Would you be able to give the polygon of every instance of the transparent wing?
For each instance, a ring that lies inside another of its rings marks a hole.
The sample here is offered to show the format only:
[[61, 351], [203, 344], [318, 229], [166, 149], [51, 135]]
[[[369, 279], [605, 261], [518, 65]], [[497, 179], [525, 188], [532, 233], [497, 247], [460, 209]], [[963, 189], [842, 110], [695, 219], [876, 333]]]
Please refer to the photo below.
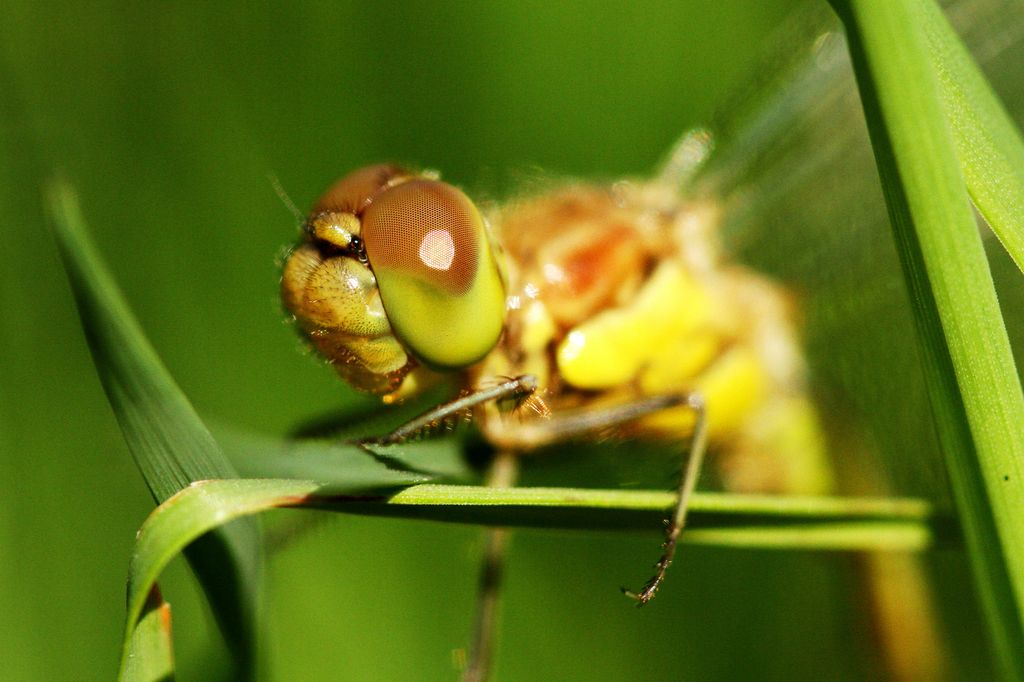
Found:
[[[717, 203], [723, 212], [722, 237], [726, 247], [744, 261], [779, 278], [797, 292], [804, 319], [806, 346], [817, 395], [829, 428], [830, 446], [836, 453], [868, 452], [881, 458], [896, 491], [944, 497], [946, 487], [925, 394], [910, 308], [842, 32], [836, 18], [819, 2], [785, 26], [757, 80], [726, 105], [710, 127], [717, 148], [691, 182], [693, 195]], [[946, 11], [1020, 126], [1024, 107], [1024, 3], [1006, 0], [974, 0], [951, 4]], [[994, 239], [988, 239], [990, 258], [1016, 348], [1024, 347], [1024, 306], [1019, 275]], [[869, 476], [871, 468], [847, 464], [846, 481]], [[872, 488], [876, 481], [859, 481], [854, 487]]]

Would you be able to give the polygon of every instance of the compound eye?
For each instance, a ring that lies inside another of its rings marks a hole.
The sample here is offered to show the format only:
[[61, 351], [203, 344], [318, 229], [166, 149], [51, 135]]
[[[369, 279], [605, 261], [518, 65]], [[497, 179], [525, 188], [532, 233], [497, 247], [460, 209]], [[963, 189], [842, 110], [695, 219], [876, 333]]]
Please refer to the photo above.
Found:
[[369, 263], [376, 276], [385, 310], [396, 334], [416, 357], [429, 366], [439, 369], [455, 369], [465, 367], [481, 359], [496, 344], [504, 322], [504, 289], [483, 217], [467, 196], [451, 185], [434, 180], [411, 180], [387, 189], [376, 195], [362, 216], [362, 234]]
[[377, 164], [356, 170], [341, 178], [324, 193], [312, 209], [312, 213], [327, 212], [342, 212], [354, 214], [360, 214], [372, 200], [375, 194], [389, 185], [393, 181], [409, 174], [394, 164]]

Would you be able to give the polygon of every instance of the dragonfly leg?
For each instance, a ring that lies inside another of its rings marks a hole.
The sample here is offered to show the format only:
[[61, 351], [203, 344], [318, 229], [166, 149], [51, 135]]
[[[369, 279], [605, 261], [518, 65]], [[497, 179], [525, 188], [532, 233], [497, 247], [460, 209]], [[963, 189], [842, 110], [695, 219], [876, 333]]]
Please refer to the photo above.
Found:
[[663, 547], [663, 553], [656, 565], [656, 572], [638, 593], [622, 588], [625, 595], [638, 601], [638, 605], [642, 606], [653, 598], [665, 577], [666, 572], [674, 557], [680, 534], [684, 526], [689, 505], [689, 500], [695, 488], [701, 470], [706, 449], [707, 432], [706, 425], [706, 408], [703, 398], [698, 394], [688, 394], [684, 403], [695, 412], [697, 419], [683, 468], [675, 507], [666, 529], [666, 537]]
[[568, 439], [630, 422], [650, 414], [674, 407], [686, 406], [697, 416], [689, 446], [686, 450], [676, 504], [667, 523], [662, 555], [657, 564], [655, 573], [639, 592], [623, 589], [624, 594], [638, 601], [641, 606], [652, 599], [663, 581], [667, 570], [674, 557], [680, 533], [684, 527], [690, 498], [698, 480], [706, 448], [707, 434], [705, 401], [699, 393], [682, 393], [649, 397], [607, 408], [556, 413], [546, 420], [535, 420], [518, 426], [507, 444], [525, 449]]
[[[501, 528], [487, 529], [483, 561], [481, 568], [479, 593], [472, 645], [468, 662], [462, 677], [464, 682], [481, 682], [488, 677], [495, 646], [495, 633], [501, 589], [503, 567], [509, 531]], [[386, 445], [400, 443], [416, 437], [453, 418], [469, 413], [473, 408], [489, 402], [529, 397], [537, 390], [537, 379], [531, 375], [522, 375], [472, 392], [432, 408], [385, 435], [356, 441], [361, 445]], [[487, 476], [487, 485], [493, 487], [509, 487], [515, 484], [517, 466], [515, 454], [506, 450], [498, 450]]]
[[[477, 604], [472, 643], [467, 664], [462, 676], [462, 682], [483, 682], [488, 679], [495, 649], [495, 637], [502, 586], [504, 561], [509, 539], [509, 531], [503, 528], [491, 528], [486, 531], [484, 552], [480, 570]], [[512, 487], [515, 483], [518, 467], [516, 454], [508, 451], [499, 451], [495, 456], [487, 476], [486, 484], [490, 487]]]
[[361, 445], [390, 445], [400, 443], [417, 437], [437, 426], [460, 415], [468, 415], [473, 408], [488, 402], [527, 396], [535, 392], [537, 388], [537, 379], [532, 375], [522, 375], [517, 377], [503, 380], [496, 385], [478, 389], [437, 406], [401, 425], [391, 432], [382, 436], [363, 439], [356, 442]]

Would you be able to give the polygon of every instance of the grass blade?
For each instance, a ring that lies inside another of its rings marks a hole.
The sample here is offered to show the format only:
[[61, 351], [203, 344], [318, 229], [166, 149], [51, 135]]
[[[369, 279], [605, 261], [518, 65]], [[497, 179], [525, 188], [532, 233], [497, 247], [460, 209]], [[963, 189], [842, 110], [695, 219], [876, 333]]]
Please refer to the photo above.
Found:
[[1024, 272], [1024, 141], [1005, 108], [938, 6], [931, 2], [919, 2], [915, 7], [920, 23], [924, 27], [933, 62], [936, 68], [946, 116], [969, 193], [979, 211], [1019, 268]]
[[[292, 500], [316, 490], [316, 484], [292, 481], [283, 484], [279, 481], [245, 481], [250, 485], [239, 485], [240, 480], [208, 481], [187, 487], [161, 504], [146, 521], [139, 533], [129, 566], [126, 627], [124, 635], [122, 662], [122, 680], [127, 678], [134, 630], [143, 612], [147, 597], [163, 567], [178, 553], [194, 540], [232, 520], [267, 506], [269, 500]], [[233, 495], [216, 494], [221, 488], [238, 493]], [[254, 502], [260, 506], [253, 510]]]
[[336, 480], [348, 489], [358, 486], [365, 488], [406, 485], [441, 479], [450, 481], [471, 482], [478, 476], [465, 461], [462, 440], [453, 437], [428, 439], [406, 443], [399, 446], [374, 446], [365, 450], [331, 439], [281, 439], [221, 425], [211, 425], [217, 440], [244, 478], [277, 478], [310, 479], [328, 483]]
[[1007, 679], [1024, 679], [1024, 431], [1024, 401], [984, 252], [970, 207], [926, 38], [917, 18], [925, 11], [917, 0], [896, 0], [880, 3], [864, 0], [832, 0], [847, 28], [850, 50], [901, 261], [912, 296], [930, 400], [974, 574], [995, 648]]
[[[235, 472], [148, 342], [86, 234], [85, 223], [71, 187], [59, 181], [49, 189], [49, 206], [54, 219], [56, 241], [72, 288], [88, 343], [104, 388], [137, 465], [156, 502], [163, 502], [194, 480], [232, 477]], [[186, 555], [203, 587], [222, 632], [232, 652], [241, 678], [252, 674], [255, 652], [255, 603], [260, 567], [259, 530], [251, 521], [226, 527], [192, 545]], [[128, 621], [129, 635], [137, 620]]]
[[[947, 539], [955, 534], [936, 517], [930, 505], [921, 500], [751, 495], [704, 492], [694, 492], [684, 542], [739, 547], [786, 549], [799, 548], [856, 550], [875, 549], [919, 550], [931, 545], [934, 530]], [[328, 500], [326, 507], [333, 511], [512, 527], [651, 531], [660, 528], [667, 511], [675, 501], [674, 492], [565, 488], [502, 488], [424, 484], [402, 490], [382, 501]]]
[[[410, 487], [392, 494], [343, 493], [340, 484], [325, 487], [316, 481], [288, 479], [239, 479], [196, 482], [156, 509], [140, 529], [131, 562], [128, 598], [129, 623], [142, 613], [152, 586], [168, 562], [194, 539], [228, 521], [276, 507], [305, 507], [340, 512], [425, 519], [440, 521], [526, 527], [648, 530], [655, 533], [674, 500], [673, 493], [659, 492], [553, 488], [499, 488], [426, 484]], [[684, 542], [764, 548], [922, 550], [930, 545], [934, 536], [951, 537], [953, 531], [937, 517], [929, 504], [921, 500], [772, 497], [695, 492]]]
[[170, 607], [162, 598], [155, 584], [150, 590], [137, 626], [132, 632], [123, 680], [127, 682], [161, 682], [173, 680], [175, 671], [173, 654]]
[[155, 500], [162, 502], [195, 479], [232, 477], [235, 472], [187, 399], [176, 386], [131, 313], [124, 299], [86, 235], [85, 223], [72, 188], [58, 181], [49, 190], [50, 207], [55, 221], [57, 242], [79, 311], [85, 333], [101, 379], [135, 460]]

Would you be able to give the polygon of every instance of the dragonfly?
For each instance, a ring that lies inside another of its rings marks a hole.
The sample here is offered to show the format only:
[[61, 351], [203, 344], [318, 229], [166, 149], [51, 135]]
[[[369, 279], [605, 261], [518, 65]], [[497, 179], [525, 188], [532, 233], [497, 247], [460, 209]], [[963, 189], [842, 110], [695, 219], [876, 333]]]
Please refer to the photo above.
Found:
[[[362, 168], [342, 178], [319, 199], [304, 224], [304, 242], [287, 257], [282, 276], [282, 299], [314, 347], [355, 388], [380, 395], [385, 404], [409, 399], [455, 373], [464, 393], [372, 442], [396, 444], [472, 409], [481, 432], [499, 451], [515, 453], [615, 426], [626, 436], [688, 440], [679, 503], [668, 525], [665, 553], [655, 577], [633, 597], [645, 604], [654, 596], [670, 563], [708, 439], [724, 454], [718, 464], [728, 488], [743, 491], [821, 493], [831, 486], [814, 412], [806, 395], [805, 373], [787, 293], [772, 281], [725, 258], [716, 242], [715, 214], [705, 206], [682, 203], [675, 188], [708, 142], [700, 131], [686, 138], [669, 168], [656, 181], [605, 185], [572, 184], [504, 207], [486, 217], [463, 192], [436, 176], [386, 164]], [[499, 408], [508, 399], [516, 403], [510, 416]]]
[[[642, 605], [654, 598], [673, 559], [708, 441], [721, 477], [730, 490], [819, 494], [831, 489], [831, 478], [814, 409], [809, 399], [790, 295], [772, 280], [727, 258], [718, 242], [718, 215], [707, 204], [683, 201], [677, 188], [710, 148], [708, 135], [701, 130], [686, 137], [655, 180], [597, 185], [574, 183], [483, 213], [464, 193], [433, 174], [386, 163], [356, 170], [333, 184], [314, 206], [302, 227], [303, 239], [285, 261], [281, 284], [282, 300], [313, 347], [355, 388], [379, 395], [386, 405], [401, 402], [454, 375], [463, 388], [460, 395], [367, 444], [397, 444], [455, 418], [470, 414], [503, 463], [549, 443], [615, 430], [619, 436], [684, 442], [678, 500], [667, 521], [663, 552], [653, 576], [639, 591], [623, 591]], [[491, 485], [507, 485], [513, 482], [508, 464], [492, 468]]]
[[[656, 595], [672, 562], [705, 454], [726, 490], [822, 495], [836, 490], [836, 472], [826, 453], [820, 415], [811, 398], [799, 318], [818, 310], [777, 279], [741, 262], [735, 254], [755, 254], [766, 242], [764, 225], [777, 221], [851, 225], [851, 230], [876, 228], [885, 217], [877, 186], [874, 204], [854, 197], [864, 184], [839, 182], [829, 200], [821, 200], [814, 173], [851, 164], [873, 176], [863, 125], [850, 122], [860, 115], [839, 32], [814, 18], [806, 49], [779, 64], [789, 84], [763, 83], [744, 94], [744, 101], [758, 100], [754, 119], [713, 121], [721, 152], [712, 154], [715, 138], [703, 129], [685, 137], [652, 178], [602, 183], [566, 182], [485, 210], [436, 173], [386, 163], [356, 170], [330, 186], [302, 221], [301, 240], [284, 262], [281, 283], [282, 301], [311, 345], [353, 388], [378, 395], [386, 406], [410, 400], [439, 383], [455, 379], [461, 394], [369, 443], [400, 443], [448, 422], [469, 416], [497, 453], [489, 479], [490, 485], [514, 485], [516, 457], [553, 442], [614, 432], [617, 437], [680, 443], [680, 478], [676, 507], [668, 512], [662, 554], [648, 583], [626, 594], [644, 605]], [[916, 576], [905, 581], [904, 612], [919, 611], [916, 625], [928, 630], [929, 599]], [[496, 575], [503, 544], [502, 531], [491, 530], [483, 570]], [[489, 632], [479, 627], [471, 671], [485, 677]], [[853, 286], [827, 274], [805, 283], [822, 288]], [[849, 394], [883, 402], [895, 399], [853, 386]], [[493, 617], [493, 597], [484, 596], [478, 619]], [[854, 251], [849, 256], [875, 261], [873, 251]], [[915, 575], [916, 567], [903, 563], [902, 575]], [[968, 15], [968, 26], [985, 25]]]

